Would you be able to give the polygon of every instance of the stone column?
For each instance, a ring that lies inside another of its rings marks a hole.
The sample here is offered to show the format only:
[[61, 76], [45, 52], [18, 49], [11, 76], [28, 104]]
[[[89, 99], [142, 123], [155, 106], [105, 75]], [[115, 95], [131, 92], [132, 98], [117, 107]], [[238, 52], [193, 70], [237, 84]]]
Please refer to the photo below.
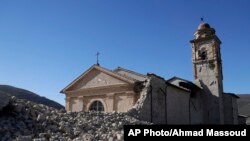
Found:
[[70, 107], [70, 103], [71, 97], [67, 96], [66, 95], [65, 101], [66, 99], [66, 103], [65, 107], [67, 112], [69, 112], [71, 110]]
[[115, 93], [110, 93], [105, 95], [107, 96], [106, 99], [107, 109], [105, 109], [105, 112], [110, 112], [115, 111], [114, 107], [115, 103], [115, 99], [114, 101], [115, 96], [114, 98]]
[[[132, 101], [131, 102], [132, 106], [134, 106], [139, 98], [140, 98], [140, 94], [138, 93], [130, 92], [126, 92], [127, 98]], [[129, 109], [130, 109], [130, 108], [129, 107]]]
[[87, 97], [85, 96], [82, 97], [83, 104], [82, 111], [88, 111], [88, 110], [87, 107], [88, 109], [87, 105], [89, 101]]
[[84, 109], [84, 100], [83, 102], [84, 96], [79, 96], [79, 100], [78, 98], [79, 104], [79, 111], [83, 111]]

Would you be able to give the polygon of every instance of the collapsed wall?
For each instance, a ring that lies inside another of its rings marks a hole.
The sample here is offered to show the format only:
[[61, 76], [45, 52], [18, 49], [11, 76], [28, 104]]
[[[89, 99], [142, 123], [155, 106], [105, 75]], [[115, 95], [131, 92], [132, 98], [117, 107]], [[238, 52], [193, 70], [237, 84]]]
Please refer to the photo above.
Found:
[[198, 93], [191, 97], [191, 91], [179, 87], [168, 82], [163, 78], [154, 74], [148, 74], [146, 81], [142, 82], [143, 86], [140, 93], [140, 97], [136, 103], [128, 112], [130, 115], [135, 117], [141, 120], [147, 121], [156, 124], [201, 124], [202, 122], [201, 110], [199, 94]]
[[142, 88], [140, 93], [139, 94], [140, 96], [136, 103], [128, 112], [128, 114], [139, 119], [146, 121], [151, 121], [150, 118], [151, 117], [146, 115], [148, 114], [147, 112], [149, 111], [150, 107], [149, 93], [151, 89], [150, 88], [151, 79], [149, 78], [148, 78], [143, 82], [141, 82]]
[[143, 82], [142, 83], [144, 87], [143, 88], [140, 93], [140, 97], [136, 103], [128, 112], [130, 115], [135, 117], [139, 119], [140, 120], [151, 122], [151, 123], [162, 124], [166, 123], [166, 97], [166, 87], [167, 87], [166, 83], [164, 79], [154, 74], [148, 74], [148, 75], [147, 79]]

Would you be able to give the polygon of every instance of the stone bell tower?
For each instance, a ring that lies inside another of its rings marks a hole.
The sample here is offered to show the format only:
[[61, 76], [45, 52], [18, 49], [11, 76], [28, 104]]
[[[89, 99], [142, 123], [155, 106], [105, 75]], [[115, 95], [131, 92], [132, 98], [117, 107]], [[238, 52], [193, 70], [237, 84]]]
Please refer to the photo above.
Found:
[[194, 39], [190, 41], [192, 45], [192, 59], [194, 71], [194, 78], [196, 82], [199, 82], [203, 89], [201, 101], [203, 110], [203, 119], [205, 124], [224, 124], [223, 100], [222, 96], [223, 90], [223, 84], [222, 80], [223, 80], [222, 66], [220, 48], [221, 40], [215, 35], [215, 29], [211, 28], [209, 24], [202, 22], [198, 27], [198, 28], [194, 35]]

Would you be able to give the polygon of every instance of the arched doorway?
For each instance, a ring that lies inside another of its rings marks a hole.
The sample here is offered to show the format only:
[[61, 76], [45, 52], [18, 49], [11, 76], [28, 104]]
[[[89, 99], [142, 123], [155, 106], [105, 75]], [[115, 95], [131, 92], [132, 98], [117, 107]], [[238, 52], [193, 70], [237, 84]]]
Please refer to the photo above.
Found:
[[102, 103], [103, 102], [101, 102], [97, 100], [95, 101], [93, 101], [90, 106], [89, 109], [89, 111], [100, 111], [100, 112], [104, 111], [104, 107]]

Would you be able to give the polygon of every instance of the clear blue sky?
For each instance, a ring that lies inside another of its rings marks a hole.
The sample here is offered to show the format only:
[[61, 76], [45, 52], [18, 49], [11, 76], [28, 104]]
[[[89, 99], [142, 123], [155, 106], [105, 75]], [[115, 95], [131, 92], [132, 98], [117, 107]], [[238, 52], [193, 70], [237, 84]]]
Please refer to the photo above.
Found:
[[95, 55], [98, 50], [101, 54], [100, 59], [101, 66], [109, 69], [113, 69], [119, 66], [142, 73], [153, 72], [167, 79], [173, 76], [178, 76], [189, 80], [193, 80], [193, 69], [191, 61], [191, 47], [189, 40], [193, 39], [193, 34], [200, 22], [200, 17], [204, 17], [205, 21], [215, 28], [218, 35], [222, 42], [222, 54], [224, 78], [224, 91], [238, 93], [250, 93], [250, 13], [250, 0], [244, 0], [130, 0], [14, 0], [0, 0], [0, 83], [14, 86], [24, 88], [56, 101], [64, 105], [64, 96], [58, 92], [97, 61]]

